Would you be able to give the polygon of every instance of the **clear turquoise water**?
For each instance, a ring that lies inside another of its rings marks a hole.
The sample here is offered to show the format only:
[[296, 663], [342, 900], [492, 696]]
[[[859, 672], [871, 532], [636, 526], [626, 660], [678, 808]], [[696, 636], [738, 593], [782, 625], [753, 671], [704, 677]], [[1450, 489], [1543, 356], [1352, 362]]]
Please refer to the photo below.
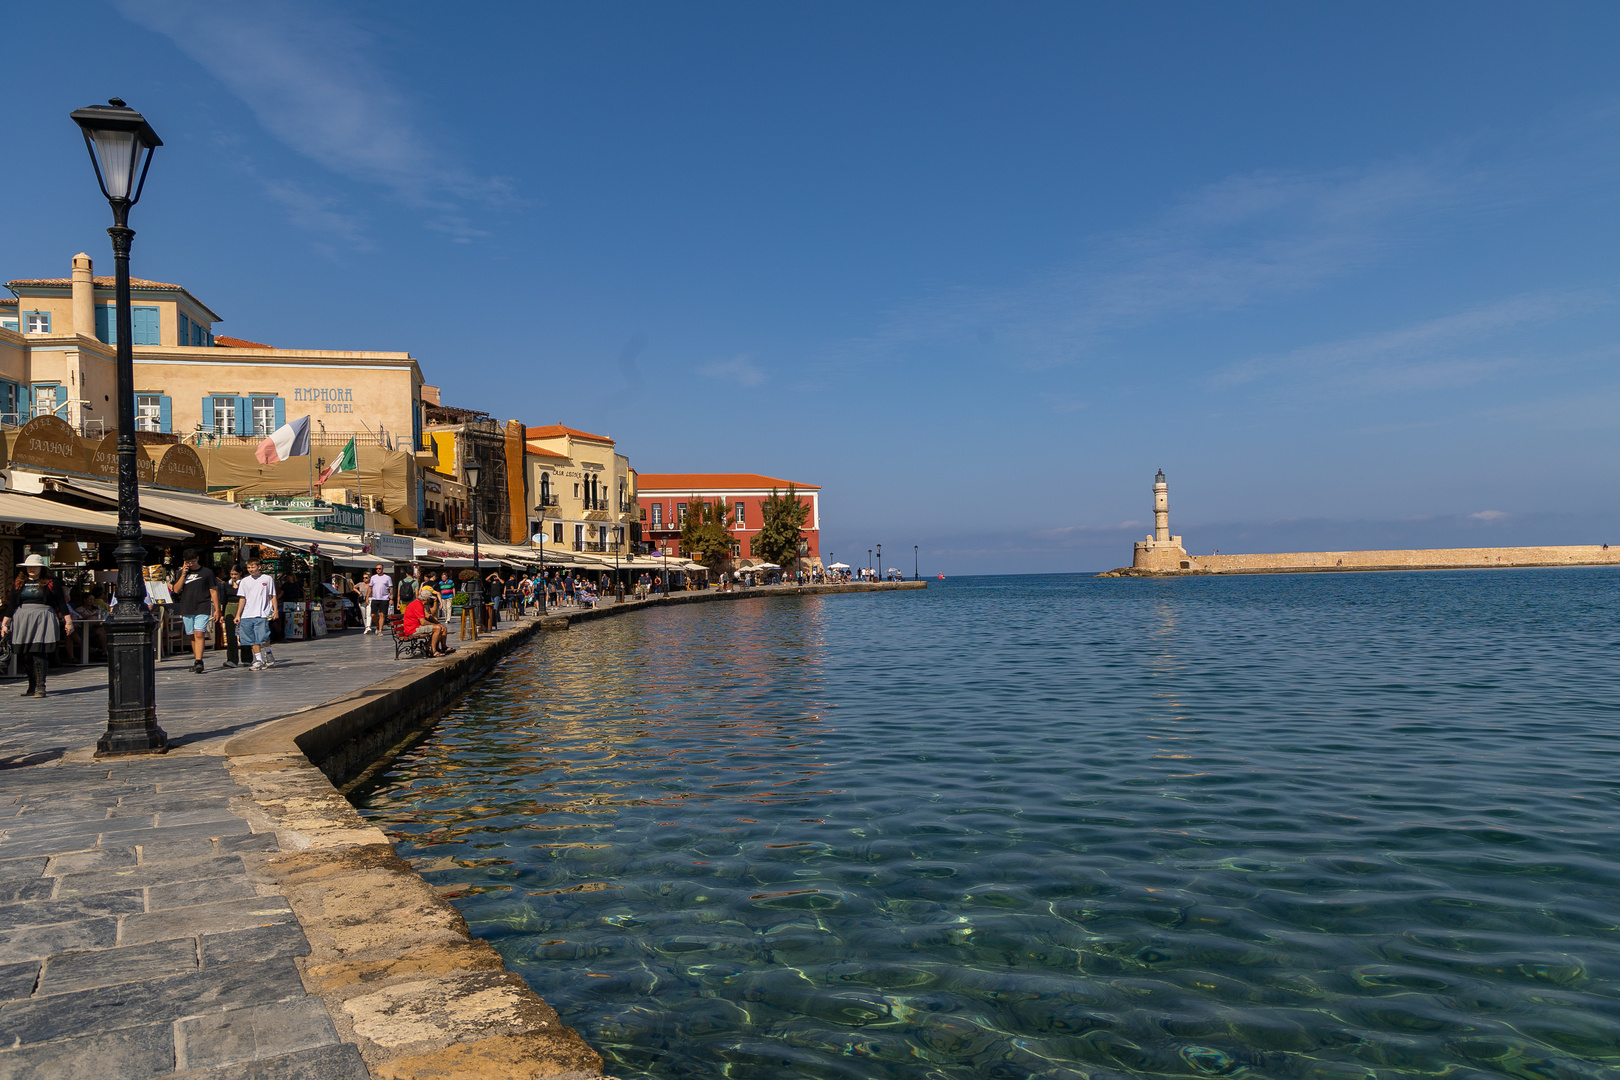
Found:
[[1620, 1074], [1620, 695], [1615, 570], [1549, 570], [1142, 580], [1058, 576], [956, 579], [917, 593], [755, 601], [655, 611], [546, 636], [514, 656], [361, 803], [470, 922], [624, 1077], [1021, 1078], [1176, 1076], [1612, 1078]]

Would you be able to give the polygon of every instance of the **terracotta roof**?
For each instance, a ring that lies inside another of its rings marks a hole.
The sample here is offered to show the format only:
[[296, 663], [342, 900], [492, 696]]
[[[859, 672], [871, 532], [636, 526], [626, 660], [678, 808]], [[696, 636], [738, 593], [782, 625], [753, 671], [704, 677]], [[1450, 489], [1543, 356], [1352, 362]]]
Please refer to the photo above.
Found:
[[253, 348], [274, 349], [271, 345], [223, 335], [218, 335], [214, 339], [216, 345], [228, 348]]
[[[785, 490], [791, 481], [750, 473], [723, 473], [713, 474], [691, 473], [639, 473], [637, 480], [637, 495], [655, 491], [693, 494], [701, 492], [776, 488]], [[819, 486], [793, 482], [796, 491], [819, 491]]]
[[531, 455], [551, 458], [564, 461], [569, 460], [567, 455], [557, 453], [537, 446], [533, 444], [526, 444], [525, 452]]
[[0, 306], [15, 306], [19, 304], [18, 300], [14, 298], [0, 298]]
[[[8, 282], [7, 286], [60, 287], [71, 287], [72, 278], [53, 278], [51, 279], [18, 279]], [[130, 282], [132, 288], [183, 290], [178, 284], [159, 282], [131, 277]], [[92, 277], [93, 284], [98, 287], [115, 288], [115, 279], [111, 277]]]
[[584, 440], [613, 444], [614, 440], [607, 436], [597, 435], [567, 427], [560, 424], [538, 427], [528, 427], [525, 432], [528, 439], [545, 438], [557, 438], [565, 435]]

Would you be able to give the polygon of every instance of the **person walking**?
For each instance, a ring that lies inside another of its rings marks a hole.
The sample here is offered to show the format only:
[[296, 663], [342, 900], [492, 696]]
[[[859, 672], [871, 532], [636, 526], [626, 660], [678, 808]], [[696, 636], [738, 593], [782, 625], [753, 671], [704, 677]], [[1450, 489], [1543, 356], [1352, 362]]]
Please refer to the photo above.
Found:
[[370, 613], [370, 576], [362, 572], [356, 580], [355, 585], [363, 627], [363, 634], [372, 633]]
[[13, 596], [7, 614], [0, 621], [0, 636], [10, 634], [19, 664], [27, 670], [28, 687], [22, 696], [45, 698], [48, 661], [73, 629], [74, 621], [59, 583], [46, 574], [47, 561], [42, 555], [30, 554], [24, 561], [23, 568], [14, 581]]
[[221, 615], [221, 593], [219, 581], [211, 569], [201, 566], [197, 549], [186, 549], [183, 553], [183, 565], [175, 576], [176, 612], [182, 619], [184, 633], [190, 636], [194, 661], [192, 668], [193, 673], [203, 673], [205, 669], [203, 657], [206, 636], [214, 627]]
[[378, 563], [369, 581], [370, 619], [368, 623], [368, 630], [379, 635], [383, 633], [388, 617], [393, 587], [392, 579], [385, 571], [385, 567]]
[[251, 648], [252, 656], [251, 670], [262, 670], [276, 664], [270, 645], [270, 623], [279, 616], [275, 579], [264, 572], [258, 559], [250, 559], [247, 564], [247, 575], [240, 579], [236, 587], [238, 602], [235, 618], [241, 642]]
[[396, 603], [401, 611], [416, 598], [421, 586], [418, 567], [412, 563], [408, 568], [398, 584], [396, 591]]
[[226, 640], [226, 659], [222, 667], [229, 668], [236, 668], [240, 666], [241, 655], [244, 651], [239, 644], [237, 615], [240, 608], [236, 588], [242, 577], [240, 568], [233, 563], [221, 591], [224, 615], [224, 628]]

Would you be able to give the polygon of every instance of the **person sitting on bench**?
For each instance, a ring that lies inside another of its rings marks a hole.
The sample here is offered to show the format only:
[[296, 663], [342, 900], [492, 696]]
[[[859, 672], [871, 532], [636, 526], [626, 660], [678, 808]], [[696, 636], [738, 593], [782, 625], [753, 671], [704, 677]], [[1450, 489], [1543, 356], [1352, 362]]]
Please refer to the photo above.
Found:
[[431, 655], [447, 655], [450, 650], [446, 648], [447, 636], [446, 628], [436, 617], [437, 602], [430, 591], [422, 591], [406, 607], [398, 633], [401, 638], [426, 638]]

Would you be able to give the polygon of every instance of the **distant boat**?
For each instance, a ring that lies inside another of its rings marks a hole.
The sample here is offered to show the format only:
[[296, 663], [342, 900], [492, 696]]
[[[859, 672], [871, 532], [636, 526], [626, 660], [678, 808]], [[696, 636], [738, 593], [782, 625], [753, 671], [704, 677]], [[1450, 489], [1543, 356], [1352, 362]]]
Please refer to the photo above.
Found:
[[938, 580], [945, 580], [945, 576], [941, 572], [938, 576]]

